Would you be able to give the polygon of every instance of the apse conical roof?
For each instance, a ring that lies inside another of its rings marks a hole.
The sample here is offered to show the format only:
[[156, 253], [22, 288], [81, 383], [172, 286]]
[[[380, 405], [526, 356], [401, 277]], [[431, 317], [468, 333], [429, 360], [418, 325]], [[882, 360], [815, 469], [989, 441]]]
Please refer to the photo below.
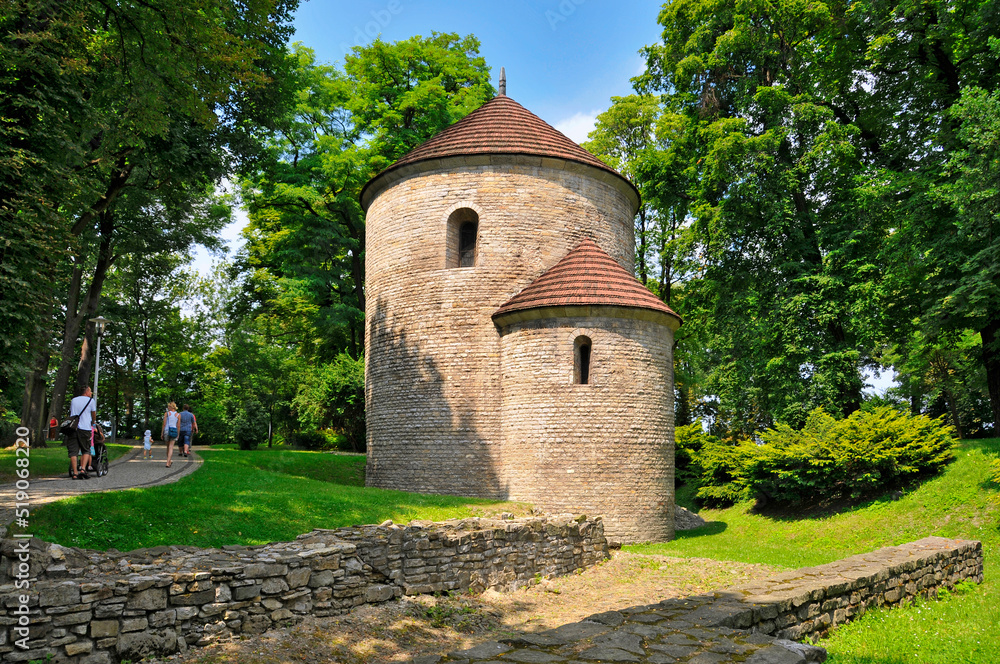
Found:
[[388, 173], [405, 166], [425, 161], [450, 157], [481, 155], [526, 155], [557, 158], [588, 165], [616, 176], [636, 190], [629, 180], [547, 123], [507, 96], [498, 95], [462, 119], [446, 128], [402, 157], [367, 183], [360, 196], [365, 200], [366, 190]]
[[547, 307], [598, 306], [610, 306], [652, 310], [669, 315], [680, 321], [680, 317], [647, 289], [633, 276], [623, 268], [591, 239], [585, 239], [556, 264], [500, 307], [492, 316], [494, 320], [514, 312]]

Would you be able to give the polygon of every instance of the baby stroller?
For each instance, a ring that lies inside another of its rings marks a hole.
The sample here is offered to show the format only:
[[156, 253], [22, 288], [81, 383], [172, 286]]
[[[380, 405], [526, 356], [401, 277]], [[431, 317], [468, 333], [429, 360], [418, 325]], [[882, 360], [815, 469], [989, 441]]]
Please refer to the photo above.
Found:
[[[88, 473], [96, 474], [99, 478], [108, 474], [109, 468], [108, 455], [106, 446], [104, 442], [105, 437], [99, 425], [95, 425], [93, 440], [93, 444], [94, 454], [92, 455], [89, 468], [81, 469]], [[72, 478], [73, 475], [71, 463], [68, 470], [68, 475]]]

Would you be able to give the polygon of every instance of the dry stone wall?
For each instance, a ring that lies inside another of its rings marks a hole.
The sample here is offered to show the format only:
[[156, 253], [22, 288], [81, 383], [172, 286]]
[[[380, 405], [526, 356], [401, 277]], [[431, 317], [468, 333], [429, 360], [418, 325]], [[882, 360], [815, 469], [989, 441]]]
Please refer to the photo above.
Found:
[[[230, 546], [219, 549], [167, 546], [122, 553], [67, 548], [37, 540], [4, 540], [0, 552], [0, 662], [21, 662], [53, 656], [52, 664], [110, 664], [155, 653], [165, 654], [207, 644], [231, 634], [253, 634], [306, 615], [326, 616], [344, 613], [361, 604], [387, 601], [402, 595], [454, 590], [510, 589], [529, 584], [538, 575], [562, 575], [594, 565], [609, 555], [601, 518], [567, 516], [510, 520], [469, 519], [441, 523], [417, 522], [314, 531], [289, 542], [250, 547]], [[15, 585], [26, 579], [27, 590]], [[28, 634], [20, 632], [27, 621]]]
[[413, 664], [485, 664], [498, 661], [579, 664], [583, 662], [642, 662], [654, 664], [681, 663], [803, 664], [826, 661], [826, 650], [790, 640], [820, 635], [874, 607], [898, 605], [919, 596], [934, 596], [939, 588], [951, 588], [961, 580], [983, 581], [983, 562], [981, 542], [930, 537], [912, 543], [887, 548], [821, 566], [784, 573], [751, 585], [725, 591], [605, 612], [544, 632], [518, 635], [500, 642], [487, 642], [443, 657], [421, 657]]

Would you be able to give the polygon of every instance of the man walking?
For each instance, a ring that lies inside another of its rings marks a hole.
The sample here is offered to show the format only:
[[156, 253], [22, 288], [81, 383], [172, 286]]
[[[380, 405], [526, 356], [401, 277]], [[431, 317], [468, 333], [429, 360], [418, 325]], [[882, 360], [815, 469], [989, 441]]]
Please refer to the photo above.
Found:
[[192, 442], [192, 432], [197, 433], [198, 429], [197, 420], [193, 413], [189, 404], [184, 404], [180, 417], [178, 444], [184, 457], [188, 457], [190, 453], [190, 449]]
[[[90, 448], [92, 443], [93, 425], [96, 414], [96, 406], [90, 386], [83, 388], [80, 396], [74, 397], [70, 403], [70, 417], [79, 416], [77, 430], [67, 437], [66, 443], [70, 461], [72, 479], [90, 479], [86, 471], [91, 462]], [[79, 472], [77, 466], [77, 456], [82, 456]]]

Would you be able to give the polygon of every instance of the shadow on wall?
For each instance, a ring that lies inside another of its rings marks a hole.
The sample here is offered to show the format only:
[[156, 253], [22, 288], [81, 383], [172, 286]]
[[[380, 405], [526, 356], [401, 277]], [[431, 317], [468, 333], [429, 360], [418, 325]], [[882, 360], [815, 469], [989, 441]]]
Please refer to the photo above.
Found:
[[428, 332], [425, 336], [422, 327], [435, 325], [435, 320], [424, 320], [412, 330], [393, 326], [384, 303], [380, 297], [369, 309], [366, 379], [366, 418], [368, 449], [366, 475], [366, 486], [415, 492], [505, 499], [497, 474], [499, 445], [484, 439], [478, 430], [475, 411], [479, 395], [474, 388], [475, 377], [456, 371], [454, 376], [443, 375], [436, 360], [421, 349], [421, 339], [434, 337]]

